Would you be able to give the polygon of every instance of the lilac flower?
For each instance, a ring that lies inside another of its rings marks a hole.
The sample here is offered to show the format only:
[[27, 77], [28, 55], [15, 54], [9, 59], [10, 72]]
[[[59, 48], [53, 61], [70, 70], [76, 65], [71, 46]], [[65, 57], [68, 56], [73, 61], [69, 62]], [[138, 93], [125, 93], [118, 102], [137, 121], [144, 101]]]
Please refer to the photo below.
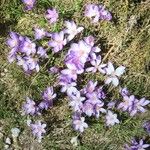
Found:
[[101, 20], [105, 20], [110, 21], [112, 19], [112, 15], [111, 14], [108, 10], [104, 9], [104, 7], [102, 6], [99, 11], [100, 15], [99, 17]]
[[93, 36], [87, 36], [89, 37], [85, 37], [84, 40], [87, 44], [93, 47], [94, 46], [94, 42], [95, 40]]
[[39, 40], [45, 37], [46, 35], [46, 33], [43, 28], [41, 29], [37, 28], [33, 29], [35, 30], [35, 39]]
[[38, 61], [39, 63], [39, 59], [38, 58], [26, 57], [27, 61], [26, 59], [27, 66], [28, 64], [28, 69], [31, 71], [35, 69], [38, 73], [40, 69], [39, 65]]
[[67, 40], [70, 41], [79, 33], [85, 28], [81, 27], [77, 27], [77, 26], [74, 21], [65, 21], [65, 25], [67, 29], [66, 28], [64, 32], [68, 34], [68, 36]]
[[107, 105], [108, 109], [110, 109], [115, 108], [115, 104], [116, 106], [117, 101], [110, 101]]
[[10, 63], [14, 62], [16, 60], [17, 54], [17, 49], [13, 48], [9, 53], [7, 58], [9, 62]]
[[75, 52], [76, 56], [77, 57], [78, 57], [81, 62], [84, 63], [85, 63], [89, 54], [91, 50], [91, 45], [90, 47], [87, 43], [86, 45], [86, 42], [85, 42], [81, 40], [82, 41], [77, 42], [79, 43], [74, 43], [72, 44], [70, 49], [69, 50], [69, 55], [71, 52]]
[[39, 103], [38, 107], [40, 108], [38, 109], [44, 110], [42, 109], [49, 110], [47, 109], [53, 106], [53, 100], [43, 100], [43, 101]]
[[104, 68], [106, 67], [106, 64], [101, 64], [101, 56], [98, 57], [94, 60], [91, 61], [91, 65], [94, 67], [90, 67], [85, 70], [88, 72], [92, 71], [94, 73], [98, 71], [102, 73], [103, 74], [105, 74], [106, 73]]
[[82, 91], [84, 94], [88, 93], [92, 93], [95, 89], [97, 85], [97, 82], [98, 81], [94, 82], [90, 80], [87, 84]]
[[22, 57], [18, 55], [17, 58], [17, 65], [22, 66], [25, 72], [28, 72], [29, 71], [28, 64], [26, 61], [26, 57], [22, 58]]
[[19, 38], [18, 34], [14, 32], [10, 32], [9, 36], [10, 34], [10, 38], [7, 40], [7, 44], [10, 48], [14, 48], [17, 49], [19, 45]]
[[106, 97], [106, 95], [103, 90], [103, 87], [100, 87], [96, 90], [97, 96], [99, 99], [105, 99]]
[[123, 66], [118, 67], [115, 71], [113, 64], [110, 62], [108, 62], [108, 67], [106, 69], [106, 73], [108, 76], [105, 82], [106, 84], [110, 84], [112, 81], [112, 83], [114, 86], [118, 86], [119, 82], [118, 76], [119, 78], [125, 71], [125, 67]]
[[101, 101], [98, 97], [96, 90], [95, 92], [89, 93], [86, 94], [87, 99], [88, 97], [88, 102], [89, 100], [92, 104], [96, 105], [94, 104], [101, 103]]
[[90, 117], [90, 116], [94, 115], [94, 105], [89, 102], [85, 102], [83, 105], [82, 110], [86, 115]]
[[96, 106], [94, 106], [95, 114], [96, 118], [99, 118], [101, 112], [102, 113], [106, 113], [106, 110], [103, 108], [104, 104], [103, 102], [100, 102], [94, 105]]
[[22, 45], [21, 52], [25, 53], [28, 57], [30, 54], [35, 54], [36, 52], [36, 44], [32, 42], [29, 38], [26, 37], [25, 40]]
[[79, 90], [77, 93], [76, 91], [76, 95], [71, 95], [70, 98], [69, 106], [71, 106], [72, 107], [74, 111], [80, 111], [82, 107], [83, 103], [82, 103], [85, 99], [85, 97], [81, 97]]
[[33, 115], [37, 113], [37, 108], [36, 104], [33, 100], [28, 97], [26, 99], [26, 103], [23, 104], [23, 112], [24, 110], [25, 114], [28, 114]]
[[37, 122], [33, 124], [34, 123], [30, 124], [30, 126], [32, 130], [33, 135], [34, 135], [40, 142], [42, 138], [44, 133], [46, 133], [45, 127], [46, 129], [46, 124], [42, 124], [41, 121], [37, 121]]
[[60, 85], [62, 85], [61, 92], [66, 92], [68, 96], [71, 96], [72, 94], [77, 92], [77, 90], [75, 86], [78, 85], [74, 82], [69, 83], [65, 83], [61, 82]]
[[50, 68], [49, 69], [49, 73], [55, 74], [59, 73], [59, 68], [55, 66]]
[[67, 41], [68, 40], [64, 39], [64, 32], [62, 31], [59, 33], [53, 33], [51, 38], [53, 39], [50, 41], [49, 42], [49, 46], [53, 48], [53, 52], [56, 53], [63, 49], [63, 46], [66, 45]]
[[52, 8], [54, 9], [48, 9], [47, 12], [46, 16], [45, 16], [47, 20], [48, 20], [50, 24], [57, 22], [59, 16], [57, 11], [55, 10], [57, 9]]
[[47, 87], [45, 91], [43, 92], [42, 97], [43, 99], [47, 101], [47, 100], [50, 101], [54, 99], [55, 97], [56, 99], [56, 92], [55, 94], [52, 86], [51, 87]]
[[107, 126], [112, 126], [116, 124], [117, 123], [118, 124], [120, 122], [117, 118], [117, 114], [115, 114], [109, 110], [108, 109], [108, 113], [106, 115], [106, 122]]
[[143, 98], [139, 100], [135, 99], [135, 101], [133, 103], [132, 109], [130, 111], [130, 115], [133, 116], [138, 112], [142, 112], [143, 113], [147, 110], [143, 107], [149, 104], [150, 102], [150, 101], [145, 99], [146, 98]]
[[120, 92], [120, 94], [124, 97], [125, 96], [129, 96], [129, 90], [128, 92], [127, 88], [121, 88], [119, 92]]
[[27, 10], [31, 10], [33, 8], [36, 1], [37, 0], [22, 0], [22, 2], [26, 5], [25, 8]]
[[130, 111], [128, 112], [132, 111], [133, 104], [135, 100], [135, 96], [133, 95], [129, 96], [124, 96], [123, 98], [123, 102], [122, 102], [118, 105], [118, 109], [122, 109], [124, 111]]
[[146, 130], [149, 135], [150, 133], [150, 121], [146, 121], [143, 125], [144, 129]]
[[95, 23], [96, 22], [98, 22], [100, 14], [99, 11], [99, 7], [97, 5], [93, 4], [88, 4], [87, 6], [86, 4], [85, 12], [85, 16], [93, 20], [91, 21]]
[[144, 142], [142, 138], [138, 143], [134, 138], [131, 142], [130, 146], [126, 144], [125, 146], [125, 150], [146, 150], [146, 148], [150, 147], [150, 144], [144, 144]]
[[38, 55], [43, 58], [48, 58], [48, 56], [45, 49], [42, 47], [38, 47], [37, 52]]
[[77, 119], [73, 120], [73, 126], [76, 131], [80, 131], [82, 133], [86, 127], [87, 128], [88, 128], [88, 124], [84, 122], [85, 120], [85, 118], [83, 117], [79, 118], [81, 119]]

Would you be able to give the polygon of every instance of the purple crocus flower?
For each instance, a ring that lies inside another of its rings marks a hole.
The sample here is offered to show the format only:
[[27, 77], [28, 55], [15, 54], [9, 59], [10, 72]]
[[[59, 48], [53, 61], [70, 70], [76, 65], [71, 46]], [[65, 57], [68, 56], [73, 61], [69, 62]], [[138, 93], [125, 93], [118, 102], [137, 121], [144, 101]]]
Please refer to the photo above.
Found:
[[91, 50], [91, 46], [90, 46], [85, 42], [82, 40], [77, 43], [73, 43], [71, 46], [71, 48], [70, 48], [68, 53], [71, 54], [71, 52], [75, 52], [76, 56], [80, 61], [80, 62], [85, 63], [87, 60], [89, 54]]
[[134, 101], [132, 107], [130, 111], [130, 115], [133, 116], [139, 112], [143, 112], [142, 113], [146, 112], [146, 109], [144, 107], [150, 103], [150, 101], [145, 99], [146, 98], [143, 98], [139, 100], [138, 99], [134, 99], [136, 100]]
[[65, 21], [65, 25], [67, 29], [66, 28], [64, 32], [67, 34], [68, 34], [67, 40], [70, 41], [79, 33], [82, 31], [83, 31], [84, 28], [82, 27], [77, 27], [77, 26], [74, 21]]
[[118, 124], [120, 122], [117, 118], [117, 114], [115, 114], [109, 110], [108, 109], [108, 113], [106, 115], [106, 125], [108, 126], [112, 126], [116, 124], [117, 123]]
[[90, 67], [85, 70], [88, 72], [92, 71], [94, 73], [98, 71], [102, 73], [103, 74], [107, 73], [106, 72], [104, 68], [106, 67], [106, 64], [101, 64], [101, 56], [98, 57], [94, 60], [90, 61], [92, 66], [94, 67]]
[[37, 0], [22, 0], [22, 1], [25, 5], [25, 10], [31, 10], [33, 8], [36, 1]]
[[63, 49], [64, 45], [66, 45], [67, 41], [64, 37], [64, 32], [62, 31], [59, 33], [53, 33], [51, 37], [52, 39], [53, 40], [49, 41], [49, 46], [53, 48], [53, 52], [56, 53]]
[[144, 129], [146, 130], [149, 135], [150, 133], [150, 121], [146, 121], [143, 125]]
[[37, 52], [38, 55], [43, 58], [48, 58], [48, 56], [45, 49], [42, 47], [38, 47]]
[[81, 90], [84, 94], [88, 93], [92, 93], [95, 89], [97, 85], [97, 81], [95, 82], [94, 82], [90, 80], [84, 88], [85, 89]]
[[125, 150], [146, 150], [146, 148], [150, 147], [150, 144], [144, 144], [144, 142], [142, 138], [138, 143], [134, 138], [133, 140], [132, 140], [130, 145], [126, 144], [125, 146]]
[[23, 110], [25, 113], [26, 114], [34, 115], [37, 114], [37, 109], [38, 111], [36, 104], [33, 100], [28, 97], [26, 99], [26, 103], [23, 104]]
[[90, 117], [90, 116], [94, 115], [94, 105], [89, 102], [85, 102], [83, 105], [82, 110], [86, 115]]
[[49, 23], [51, 24], [57, 22], [59, 16], [57, 10], [53, 8], [54, 9], [48, 9], [46, 15], [45, 16]]
[[35, 38], [35, 39], [39, 40], [45, 37], [46, 35], [46, 33], [44, 29], [42, 28], [43, 29], [38, 28], [33, 29], [35, 30], [35, 36], [34, 34]]
[[112, 18], [112, 17], [111, 13], [102, 6], [99, 6], [99, 15], [100, 13], [99, 19], [104, 20], [110, 21]]
[[26, 59], [26, 62], [28, 66], [28, 68], [30, 71], [35, 70], [37, 71], [35, 72], [39, 72], [40, 69], [39, 65], [38, 61], [39, 63], [39, 59], [38, 58], [26, 57], [27, 61]]
[[93, 36], [87, 36], [89, 37], [85, 37], [84, 40], [87, 44], [93, 47], [94, 46], [94, 42], [95, 40]]
[[98, 22], [100, 13], [99, 14], [99, 9], [98, 5], [92, 4], [88, 4], [87, 6], [86, 4], [85, 12], [84, 12], [86, 17], [90, 18], [91, 20], [92, 18], [92, 22], [95, 22], [93, 23]]
[[124, 97], [125, 96], [129, 96], [129, 92], [127, 88], [121, 88], [119, 92], [120, 92], [120, 94]]
[[9, 62], [10, 63], [14, 62], [16, 60], [17, 54], [17, 49], [13, 48], [9, 53], [7, 58]]
[[82, 117], [79, 119], [74, 119], [73, 122], [73, 126], [76, 131], [80, 131], [82, 133], [86, 127], [87, 128], [88, 128], [88, 124], [86, 122], [85, 124], [85, 119], [86, 118]]
[[112, 83], [114, 86], [118, 86], [119, 82], [118, 76], [119, 78], [125, 71], [125, 67], [123, 66], [118, 67], [115, 71], [113, 64], [110, 62], [108, 62], [108, 65], [106, 69], [106, 73], [108, 76], [106, 80], [105, 81], [106, 84], [110, 84], [112, 81]]
[[122, 102], [118, 105], [118, 109], [122, 109], [124, 111], [132, 111], [133, 104], [135, 100], [135, 96], [133, 95], [129, 96], [124, 96], [123, 98], [123, 102]]
[[103, 92], [103, 87], [99, 87], [98, 89], [97, 87], [96, 94], [97, 92], [97, 97], [100, 99], [105, 99], [106, 97], [106, 95], [104, 91]]
[[98, 97], [97, 92], [93, 92], [91, 93], [87, 93], [86, 96], [88, 99], [89, 102], [90, 100], [90, 103], [94, 104], [94, 105], [98, 103], [101, 103], [101, 101]]
[[47, 87], [45, 91], [43, 92], [42, 97], [43, 99], [47, 101], [47, 100], [50, 101], [55, 98], [56, 98], [56, 92], [55, 94], [52, 86], [51, 87]]
[[11, 37], [7, 40], [7, 45], [11, 48], [17, 49], [19, 45], [19, 35], [18, 34], [14, 32], [10, 32], [9, 36]]
[[75, 95], [71, 95], [70, 98], [69, 106], [71, 106], [72, 107], [74, 111], [79, 111], [80, 112], [83, 105], [83, 103], [82, 103], [85, 99], [85, 97], [81, 97], [81, 95], [79, 91], [75, 93], [77, 94]]
[[22, 66], [23, 70], [26, 72], [30, 71], [29, 70], [28, 64], [26, 60], [26, 57], [22, 57], [18, 55], [17, 58], [17, 65]]
[[62, 86], [61, 91], [62, 92], [66, 92], [68, 96], [71, 96], [72, 94], [77, 92], [77, 90], [75, 86], [78, 85], [74, 82], [69, 83], [65, 83], [61, 82], [60, 85]]
[[99, 118], [101, 112], [102, 113], [106, 113], [106, 110], [102, 107], [104, 106], [104, 102], [99, 102], [95, 104], [94, 109], [96, 118]]
[[48, 69], [49, 73], [55, 74], [59, 73], [59, 68], [55, 66], [54, 65], [53, 67], [49, 68], [49, 71]]
[[43, 134], [46, 133], [45, 127], [46, 129], [46, 124], [42, 124], [41, 121], [36, 121], [38, 122], [32, 123], [31, 122], [30, 126], [32, 130], [33, 135], [37, 138], [39, 142], [40, 142], [43, 137]]
[[36, 52], [36, 44], [31, 41], [27, 36], [22, 44], [21, 52], [25, 53], [28, 57], [30, 54], [35, 54]]

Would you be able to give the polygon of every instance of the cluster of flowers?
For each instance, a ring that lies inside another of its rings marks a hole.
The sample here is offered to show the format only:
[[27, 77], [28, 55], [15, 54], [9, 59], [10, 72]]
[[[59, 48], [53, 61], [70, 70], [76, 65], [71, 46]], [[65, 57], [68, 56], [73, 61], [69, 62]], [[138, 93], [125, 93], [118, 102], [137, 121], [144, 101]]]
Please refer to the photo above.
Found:
[[134, 139], [130, 142], [132, 143], [129, 145], [126, 144], [125, 146], [125, 150], [146, 150], [149, 146], [150, 148], [150, 144], [144, 144], [144, 143], [143, 139], [140, 139], [139, 142]]
[[[129, 112], [132, 117], [138, 112], [145, 112], [144, 106], [148, 105], [150, 102], [144, 98], [138, 100], [134, 95], [130, 95], [127, 88], [121, 89], [121, 94], [123, 98], [123, 102], [120, 102], [118, 106], [115, 108], [116, 103], [112, 101], [106, 105], [104, 102], [106, 95], [103, 90], [103, 86], [98, 86], [98, 82], [89, 81], [82, 89], [78, 89], [77, 85], [80, 79], [79, 75], [83, 74], [85, 72], [101, 73], [101, 74], [106, 76], [105, 80], [105, 84], [111, 84], [116, 87], [119, 85], [119, 79], [125, 71], [125, 66], [120, 66], [115, 69], [114, 65], [110, 62], [103, 64], [102, 59], [100, 54], [101, 50], [98, 46], [95, 46], [95, 40], [93, 36], [89, 36], [81, 40], [76, 43], [72, 43], [65, 57], [64, 61], [65, 65], [65, 69], [60, 70], [54, 66], [49, 70], [54, 73], [59, 73], [58, 81], [58, 85], [61, 86], [61, 92], [66, 92], [69, 100], [69, 104], [73, 111], [73, 126], [76, 131], [84, 132], [82, 131], [89, 126], [85, 121], [86, 116], [90, 117], [94, 116], [99, 119], [101, 113], [105, 114], [106, 126], [112, 126], [115, 124], [120, 122], [117, 118], [117, 114], [113, 113], [109, 108], [114, 108], [125, 111]], [[44, 48], [40, 47], [37, 48], [36, 44], [27, 37], [23, 37], [16, 33], [12, 32], [11, 31], [10, 36], [11, 37], [7, 42], [12, 49], [8, 57], [9, 62], [16, 60], [18, 65], [21, 65], [26, 72], [30, 72], [34, 70], [39, 71], [39, 58], [47, 58], [46, 50]], [[53, 53], [57, 53], [61, 51], [67, 43], [68, 44], [79, 33], [85, 29], [82, 27], [78, 27], [74, 21], [65, 21], [65, 29], [64, 29], [58, 33], [48, 33], [43, 29], [35, 28], [35, 40], [39, 40], [44, 38], [46, 36], [51, 38], [48, 44], [52, 49]], [[43, 92], [42, 99], [43, 99], [38, 105], [31, 99], [27, 97], [26, 103], [24, 103], [23, 108], [25, 114], [33, 115], [37, 115], [41, 114], [41, 111], [45, 109], [46, 110], [53, 106], [53, 100], [56, 96], [53, 90], [53, 87], [49, 87]], [[99, 20], [111, 20], [112, 18], [111, 14], [102, 5], [88, 4], [85, 9], [85, 16], [91, 18], [93, 22], [97, 22]], [[30, 126], [35, 137], [41, 140], [42, 136], [45, 131], [46, 124], [42, 124], [40, 120], [35, 123], [30, 123]], [[56, 9], [48, 9], [45, 17], [49, 23], [55, 23], [58, 19], [58, 14]], [[22, 1], [25, 3], [28, 10], [32, 9], [35, 3], [35, 0], [31, 0], [27, 1]], [[147, 130], [149, 129], [148, 125], [144, 126]], [[132, 145], [135, 146], [142, 145], [140, 140], [140, 144]]]
[[122, 102], [118, 105], [118, 109], [123, 109], [121, 110], [129, 112], [130, 116], [134, 116], [135, 115], [139, 112], [140, 112], [144, 113], [146, 110], [144, 107], [148, 105], [150, 102], [150, 101], [145, 99], [146, 98], [141, 98], [139, 101], [134, 95], [130, 95], [129, 91], [125, 88], [121, 90], [121, 94], [123, 98], [123, 102]]
[[[39, 63], [41, 59], [49, 58], [48, 57], [48, 56], [45, 49], [41, 46], [38, 47], [30, 38], [26, 37], [24, 37], [20, 35], [19, 34], [14, 32], [10, 32], [10, 37], [7, 41], [7, 45], [11, 48], [11, 52], [10, 50], [8, 57], [8, 61], [11, 63], [15, 61], [17, 62], [17, 65], [22, 66], [22, 67], [25, 72], [30, 74], [31, 73], [34, 71], [39, 72], [40, 66], [39, 68]], [[43, 38], [46, 34], [46, 33], [43, 29], [35, 28], [35, 40], [38, 40]]]
[[103, 5], [89, 4], [87, 6], [86, 4], [85, 12], [85, 16], [93, 20], [91, 21], [94, 23], [95, 23], [99, 21], [100, 20], [106, 20], [110, 21], [112, 18], [112, 17], [111, 13], [107, 10], [105, 8]]
[[[23, 105], [23, 112], [27, 115], [40, 115], [42, 111], [42, 110], [46, 110], [51, 107], [53, 106], [53, 101], [56, 97], [56, 93], [54, 93], [53, 88], [54, 87], [47, 87], [45, 91], [42, 94], [42, 101], [37, 105], [34, 100], [33, 100], [28, 97], [27, 96], [26, 101]], [[31, 128], [34, 136], [40, 141], [42, 138], [42, 134], [44, 134], [46, 132], [44, 128], [46, 127], [46, 124], [42, 124], [41, 121], [37, 121], [36, 123], [30, 123], [29, 125]]]

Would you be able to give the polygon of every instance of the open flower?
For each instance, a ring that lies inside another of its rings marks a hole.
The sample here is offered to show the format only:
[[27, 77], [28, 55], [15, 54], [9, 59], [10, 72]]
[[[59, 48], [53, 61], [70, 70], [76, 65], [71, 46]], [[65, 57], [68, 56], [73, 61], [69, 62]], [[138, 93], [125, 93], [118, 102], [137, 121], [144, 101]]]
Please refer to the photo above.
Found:
[[57, 22], [59, 16], [57, 10], [53, 8], [54, 9], [48, 9], [46, 15], [45, 16], [47, 20], [48, 20], [50, 24]]
[[21, 52], [25, 53], [28, 57], [30, 54], [35, 54], [36, 52], [36, 44], [31, 41], [28, 37], [26, 37], [24, 42], [22, 44]]
[[117, 123], [118, 124], [120, 122], [117, 118], [117, 114], [115, 114], [109, 110], [108, 109], [108, 113], [106, 115], [106, 122], [107, 126], [112, 126], [116, 124]]
[[37, 138], [39, 142], [40, 142], [42, 138], [44, 133], [46, 133], [45, 127], [46, 129], [46, 124], [42, 124], [41, 121], [36, 121], [38, 122], [32, 123], [31, 122], [30, 126], [32, 130], [33, 135]]
[[83, 101], [85, 100], [85, 97], [81, 97], [79, 90], [77, 93], [76, 91], [76, 95], [72, 95], [68, 98], [70, 98], [69, 106], [71, 106], [72, 107], [74, 111], [80, 111], [83, 105]]
[[90, 71], [94, 73], [98, 71], [102, 73], [103, 74], [107, 73], [106, 72], [104, 68], [106, 67], [106, 64], [101, 64], [101, 56], [98, 57], [94, 60], [92, 60], [90, 61], [92, 66], [94, 67], [90, 67], [86, 69], [87, 72], [91, 72]]
[[70, 41], [79, 33], [85, 28], [81, 27], [77, 27], [77, 26], [74, 21], [65, 21], [65, 25], [67, 29], [66, 28], [64, 32], [68, 34], [68, 36], [67, 40]]
[[150, 148], [150, 144], [144, 144], [144, 142], [142, 138], [139, 142], [134, 139], [132, 140], [130, 145], [126, 144], [125, 146], [125, 150], [146, 150], [149, 146]]
[[31, 10], [33, 8], [36, 1], [37, 0], [22, 0], [22, 1], [25, 5], [25, 9], [27, 10]]
[[55, 94], [52, 86], [51, 87], [47, 87], [45, 91], [43, 93], [42, 97], [44, 100], [48, 100], [49, 101], [55, 98], [56, 98], [56, 92]]
[[52, 39], [53, 40], [49, 41], [49, 46], [53, 48], [53, 52], [56, 53], [63, 49], [64, 45], [66, 45], [67, 41], [64, 37], [64, 32], [62, 31], [59, 33], [53, 33], [51, 37]]
[[82, 116], [81, 118], [73, 120], [73, 126], [76, 131], [80, 131], [82, 133], [86, 127], [87, 128], [88, 128], [88, 124], [84, 122], [85, 120], [84, 116], [83, 118]]
[[26, 99], [26, 103], [23, 104], [23, 112], [24, 110], [25, 114], [28, 114], [33, 115], [37, 113], [37, 108], [36, 104], [33, 100], [28, 97]]
[[113, 64], [110, 62], [108, 62], [108, 67], [106, 69], [106, 73], [108, 76], [106, 80], [105, 81], [106, 84], [110, 84], [112, 81], [112, 83], [114, 86], [118, 86], [119, 82], [118, 76], [119, 78], [125, 71], [125, 67], [123, 66], [118, 67], [115, 71]]
[[44, 29], [42, 28], [43, 29], [37, 28], [33, 29], [35, 30], [35, 39], [39, 40], [45, 37], [46, 35], [46, 33]]
[[99, 13], [99, 9], [98, 5], [92, 4], [88, 4], [87, 6], [86, 4], [85, 12], [85, 16], [91, 19], [93, 20], [91, 21], [95, 22], [93, 23], [98, 22], [100, 14]]

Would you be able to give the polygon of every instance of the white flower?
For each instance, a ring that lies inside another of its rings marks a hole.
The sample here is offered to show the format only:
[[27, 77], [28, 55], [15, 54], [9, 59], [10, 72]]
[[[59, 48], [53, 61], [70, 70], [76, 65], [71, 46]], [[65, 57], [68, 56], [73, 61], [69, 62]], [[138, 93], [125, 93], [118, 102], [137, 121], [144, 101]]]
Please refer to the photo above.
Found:
[[119, 78], [125, 71], [125, 67], [123, 66], [119, 66], [115, 71], [113, 64], [110, 62], [108, 62], [108, 67], [106, 69], [106, 73], [108, 76], [106, 80], [105, 81], [106, 84], [110, 84], [112, 81], [112, 83], [114, 86], [118, 86], [119, 82], [118, 76]]
[[77, 135], [76, 137], [72, 137], [70, 142], [71, 142], [72, 145], [76, 147], [78, 144], [77, 139]]
[[68, 41], [70, 41], [79, 33], [85, 28], [81, 27], [76, 27], [78, 26], [74, 23], [76, 22], [70, 21], [65, 21], [65, 25], [67, 29], [65, 29], [65, 33], [69, 34], [68, 35], [68, 39], [67, 37]]
[[112, 113], [109, 109], [108, 112], [106, 116], [106, 122], [107, 126], [112, 126], [116, 124], [117, 123], [118, 124], [120, 122], [117, 118], [117, 114]]
[[20, 132], [20, 129], [16, 128], [12, 128], [11, 131], [13, 139], [14, 138], [18, 137]]

